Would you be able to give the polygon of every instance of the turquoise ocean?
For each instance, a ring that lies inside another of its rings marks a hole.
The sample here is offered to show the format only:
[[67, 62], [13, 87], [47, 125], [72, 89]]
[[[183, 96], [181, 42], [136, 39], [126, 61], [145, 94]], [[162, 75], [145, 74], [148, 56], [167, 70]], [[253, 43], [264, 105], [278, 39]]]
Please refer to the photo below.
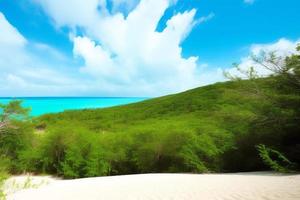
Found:
[[143, 97], [31, 97], [9, 98], [0, 98], [0, 103], [5, 104], [12, 100], [22, 100], [22, 106], [31, 108], [31, 116], [37, 116], [48, 113], [54, 113], [61, 112], [67, 110], [87, 109], [100, 108], [110, 107], [119, 105], [123, 105], [137, 102], [142, 101], [148, 99]]

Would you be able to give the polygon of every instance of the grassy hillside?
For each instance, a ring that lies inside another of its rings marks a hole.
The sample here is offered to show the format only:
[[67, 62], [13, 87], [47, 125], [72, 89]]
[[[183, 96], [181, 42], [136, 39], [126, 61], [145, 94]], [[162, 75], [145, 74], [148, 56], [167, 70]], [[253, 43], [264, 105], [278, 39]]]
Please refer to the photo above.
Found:
[[[282, 152], [295, 163], [299, 162], [299, 124], [290, 117], [295, 112], [300, 101], [300, 96], [282, 93], [275, 86], [275, 78], [269, 78], [252, 81], [244, 81], [220, 83], [191, 90], [181, 93], [148, 100], [128, 105], [102, 109], [71, 111], [55, 114], [45, 115], [39, 118], [36, 127], [44, 130], [44, 134], [38, 137], [42, 142], [35, 146], [36, 150], [35, 156], [48, 160], [36, 162], [36, 168], [70, 177], [75, 177], [99, 175], [153, 172], [198, 172], [243, 171], [267, 169], [259, 156], [256, 145], [263, 144]], [[296, 104], [289, 107], [278, 104], [277, 99], [285, 99]]]
[[40, 173], [48, 173], [70, 178], [123, 174], [158, 172], [190, 172], [194, 173], [209, 172], [228, 172], [273, 169], [282, 171], [286, 169], [299, 170], [300, 158], [300, 96], [299, 88], [291, 86], [282, 81], [281, 75], [267, 78], [243, 80], [215, 84], [190, 90], [182, 93], [156, 98], [133, 104], [102, 109], [66, 111], [62, 113], [45, 115], [31, 120], [26, 117], [28, 110], [21, 108], [19, 102], [13, 102], [7, 106], [2, 105], [0, 136], [0, 164], [2, 169], [8, 169], [10, 173], [21, 173], [25, 171]]

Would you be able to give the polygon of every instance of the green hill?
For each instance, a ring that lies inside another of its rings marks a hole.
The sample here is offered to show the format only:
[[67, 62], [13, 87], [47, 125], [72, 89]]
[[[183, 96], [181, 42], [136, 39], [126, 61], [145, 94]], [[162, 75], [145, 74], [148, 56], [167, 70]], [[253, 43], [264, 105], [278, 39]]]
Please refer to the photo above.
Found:
[[[49, 114], [36, 118], [28, 118], [28, 110], [21, 107], [21, 102], [13, 101], [8, 105], [0, 105], [0, 170], [0, 174], [29, 172], [53, 174], [69, 178], [140, 173], [163, 172], [186, 172], [190, 173], [213, 172], [229, 172], [263, 170], [271, 169], [283, 172], [300, 170], [300, 104], [299, 69], [299, 56], [292, 56], [279, 74], [266, 78], [249, 78], [249, 80], [237, 80], [205, 86], [177, 94], [151, 99], [141, 102], [112, 108], [68, 111], [56, 114]], [[290, 73], [291, 66], [295, 66], [294, 73]]]
[[[154, 172], [214, 172], [262, 170], [267, 169], [261, 159], [255, 145], [263, 144], [270, 148], [280, 151], [293, 162], [299, 163], [300, 142], [298, 119], [292, 118], [299, 109], [300, 95], [283, 92], [275, 87], [277, 78], [268, 78], [252, 81], [248, 80], [233, 82], [220, 83], [198, 88], [181, 93], [152, 99], [128, 105], [102, 109], [71, 111], [55, 114], [44, 115], [37, 120], [37, 128], [44, 129], [45, 134], [38, 138], [42, 141], [35, 146], [36, 150], [32, 159], [40, 158], [48, 160], [36, 163], [36, 169], [42, 169], [47, 172], [59, 174], [68, 177]], [[276, 161], [278, 155], [270, 155]], [[281, 105], [283, 101], [290, 103]]]

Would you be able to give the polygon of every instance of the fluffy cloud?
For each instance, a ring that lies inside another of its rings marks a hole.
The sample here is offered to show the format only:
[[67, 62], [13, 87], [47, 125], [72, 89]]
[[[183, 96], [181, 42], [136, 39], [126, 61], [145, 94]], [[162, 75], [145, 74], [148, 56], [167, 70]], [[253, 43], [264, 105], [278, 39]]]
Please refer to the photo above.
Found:
[[0, 14], [0, 30], [1, 28], [0, 35], [0, 44], [3, 45], [17, 46], [21, 46], [25, 45], [26, 41], [26, 40], [13, 26], [12, 27], [1, 12]]
[[54, 70], [33, 52], [46, 50], [50, 57], [55, 59], [62, 60], [63, 56], [54, 49], [44, 44], [32, 43], [22, 36], [16, 28], [10, 24], [2, 13], [0, 13], [0, 72], [0, 96], [14, 96], [49, 95], [49, 89], [56, 94], [64, 94], [66, 88], [75, 82], [61, 72]]
[[[4, 69], [11, 68], [12, 64], [17, 61], [16, 60], [14, 56], [12, 56], [12, 52], [19, 53], [22, 48], [24, 47], [27, 42], [25, 38], [12, 26], [10, 24], [2, 13], [0, 13], [0, 59], [0, 66], [2, 66], [2, 70]], [[20, 60], [24, 60], [27, 59], [26, 56], [22, 56], [21, 55]]]
[[87, 25], [88, 24], [93, 25], [98, 17], [97, 13], [98, 13], [97, 9], [99, 5], [106, 6], [106, 1], [100, 0], [90, 0], [86, 1], [80, 0], [73, 0], [71, 4], [73, 4], [71, 6], [69, 1], [52, 0], [32, 0], [35, 2], [41, 5], [44, 10], [52, 16], [54, 17], [55, 23], [58, 27], [65, 26], [65, 25], [72, 26], [70, 27], [74, 28], [77, 26]]
[[[78, 0], [72, 1], [72, 7], [67, 1], [49, 0], [32, 0], [40, 5], [51, 18], [56, 28], [68, 27], [70, 31], [70, 39], [73, 44], [73, 58], [68, 58], [51, 46], [30, 41], [20, 34], [6, 19], [0, 12], [0, 96], [21, 96], [48, 95], [51, 90], [51, 95], [124, 96], [154, 96], [177, 92], [198, 86], [226, 80], [222, 75], [222, 69], [200, 64], [198, 56], [183, 57], [181, 44], [196, 25], [206, 22], [214, 17], [214, 13], [195, 19], [196, 10], [192, 9], [181, 13], [176, 13], [167, 20], [163, 30], [158, 31], [157, 27], [166, 10], [177, 1], [173, 0], [145, 0], [137, 1], [111, 0], [113, 6], [108, 10], [107, 0], [92, 0], [88, 1]], [[278, 54], [283, 56], [293, 53], [297, 41], [282, 39], [272, 44], [257, 44], [251, 46], [250, 53], [257, 54], [261, 51], [271, 51], [276, 50]], [[242, 69], [255, 65], [248, 56], [241, 60]], [[257, 66], [258, 72], [266, 73]], [[229, 69], [232, 73], [238, 73], [233, 69]], [[125, 7], [129, 13], [123, 13]]]
[[[46, 0], [44, 1], [37, 1], [52, 18], [57, 27], [68, 27], [73, 28], [72, 39], [74, 46], [73, 53], [76, 58], [82, 58], [85, 64], [79, 69], [83, 73], [89, 74], [95, 81], [105, 82], [105, 85], [111, 85], [112, 88], [118, 88], [122, 86], [134, 90], [139, 90], [140, 87], [148, 90], [143, 92], [146, 95], [171, 93], [187, 89], [199, 85], [200, 81], [197, 72], [197, 65], [198, 57], [190, 57], [186, 58], [182, 57], [182, 51], [181, 44], [196, 24], [205, 22], [213, 17], [214, 13], [199, 19], [195, 19], [196, 10], [194, 9], [173, 15], [166, 23], [166, 27], [160, 32], [156, 30], [159, 22], [168, 7], [169, 7], [176, 1], [172, 0], [141, 0], [137, 5], [136, 1], [128, 1], [116, 0], [112, 3], [117, 6], [127, 2], [132, 9], [126, 17], [122, 12], [109, 12], [107, 8], [106, 1], [89, 1], [87, 5], [83, 6], [81, 1], [77, 0], [73, 3], [71, 8], [68, 3], [62, 3], [55, 0]], [[79, 37], [77, 30], [79, 27], [81, 32]]]
[[300, 40], [293, 41], [283, 38], [282, 38], [277, 41], [278, 42], [267, 44], [253, 44], [251, 47], [251, 53], [255, 55], [257, 55], [263, 51], [268, 52], [274, 52], [279, 56], [285, 57], [286, 56], [297, 53], [296, 52], [296, 47], [300, 42]]
[[[178, 66], [187, 69], [174, 68], [171, 57], [162, 61], [150, 59], [153, 56], [157, 56], [161, 53], [165, 53], [168, 49], [160, 49], [159, 42], [164, 40], [165, 34], [173, 33], [173, 39], [179, 43], [182, 38], [188, 33], [189, 30], [177, 29], [185, 24], [181, 19], [181, 15], [190, 18], [194, 15], [195, 11], [191, 11], [185, 13], [179, 14], [170, 19], [167, 27], [164, 32], [160, 33], [153, 31], [152, 34], [156, 41], [148, 44], [156, 48], [155, 51], [139, 52], [134, 49], [130, 51], [136, 52], [134, 57], [129, 57], [126, 60], [126, 53], [121, 56], [115, 56], [105, 47], [85, 36], [81, 37], [77, 36], [73, 38], [74, 46], [73, 52], [75, 57], [80, 57], [84, 59], [84, 64], [79, 70], [83, 73], [80, 75], [76, 66], [72, 69], [65, 67], [67, 58], [52, 47], [47, 45], [29, 41], [14, 27], [9, 23], [1, 12], [0, 22], [1, 36], [8, 40], [0, 40], [0, 90], [1, 96], [22, 96], [77, 95], [107, 95], [111, 96], [118, 95], [126, 95], [130, 96], [137, 95], [155, 95], [167, 92], [171, 88], [177, 87], [177, 83], [173, 79], [171, 73], [177, 74], [179, 69], [182, 73], [181, 77], [187, 79], [182, 81], [188, 82], [190, 73], [188, 70], [192, 70], [195, 66], [195, 58], [183, 59], [177, 56]], [[166, 70], [167, 76], [165, 79], [161, 73], [164, 69], [157, 68], [151, 68], [157, 62], [166, 64]], [[141, 73], [140, 69], [133, 68], [141, 63], [149, 65], [148, 71]], [[180, 55], [181, 50], [178, 46], [174, 53]], [[130, 45], [126, 44], [124, 51], [125, 52], [130, 50]], [[137, 48], [141, 48], [139, 43], [135, 43]], [[167, 90], [158, 90], [161, 88], [167, 88]], [[160, 79], [155, 76], [162, 76]], [[153, 79], [153, 83], [148, 82]], [[122, 52], [122, 48], [118, 49]]]
[[[283, 58], [292, 54], [298, 53], [296, 51], [296, 46], [300, 43], [300, 39], [295, 41], [288, 40], [288, 39], [283, 38], [273, 43], [267, 44], [255, 44], [251, 45], [250, 49], [249, 56], [242, 58], [239, 66], [242, 70], [246, 71], [250, 68], [248, 67], [253, 67], [260, 77], [261, 76], [266, 76], [271, 74], [272, 72], [268, 70], [264, 67], [259, 64], [253, 61], [252, 56], [252, 55], [257, 56], [258, 56], [262, 53], [266, 53], [267, 54], [273, 52], [279, 57]], [[236, 75], [240, 77], [244, 77], [243, 75], [238, 72], [235, 68], [229, 70], [230, 74]]]

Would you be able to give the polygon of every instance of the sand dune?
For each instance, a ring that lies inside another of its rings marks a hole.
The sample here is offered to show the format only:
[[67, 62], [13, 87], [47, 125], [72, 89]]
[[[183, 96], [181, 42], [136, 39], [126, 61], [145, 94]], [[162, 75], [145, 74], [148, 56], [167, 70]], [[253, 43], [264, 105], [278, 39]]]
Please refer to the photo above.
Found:
[[[251, 200], [300, 200], [300, 175], [281, 175], [270, 173], [238, 173], [236, 174], [206, 174], [200, 175], [178, 174], [147, 174], [119, 176], [90, 178], [70, 180], [59, 180], [47, 177], [44, 185], [37, 183], [44, 178], [38, 177], [32, 177], [32, 182], [36, 183], [37, 187], [28, 189], [22, 189], [18, 191], [11, 192], [8, 196], [8, 200], [117, 200], [202, 200]], [[17, 183], [26, 177], [17, 177], [9, 180], [11, 184], [13, 179], [17, 179]]]

